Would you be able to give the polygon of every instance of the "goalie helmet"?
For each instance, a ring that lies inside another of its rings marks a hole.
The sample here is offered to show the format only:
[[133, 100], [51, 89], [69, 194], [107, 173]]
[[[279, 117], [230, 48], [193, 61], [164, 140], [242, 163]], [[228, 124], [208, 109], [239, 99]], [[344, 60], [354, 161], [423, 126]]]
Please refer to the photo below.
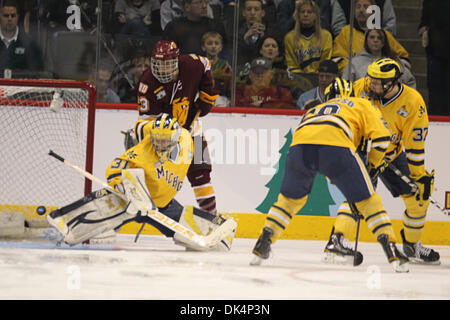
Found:
[[178, 60], [180, 53], [179, 49], [176, 44], [172, 41], [160, 40], [156, 45], [152, 52], [151, 61], [151, 70], [153, 75], [159, 82], [163, 83], [167, 83], [176, 80], [178, 73]]
[[156, 151], [160, 157], [164, 154], [170, 153], [170, 152], [178, 142], [180, 138], [182, 129], [177, 120], [177, 119], [168, 114], [163, 114], [152, 122], [150, 132], [150, 136], [151, 142]]
[[[367, 74], [370, 79], [370, 87], [371, 94], [377, 98], [383, 98], [386, 94], [398, 81], [402, 74], [400, 65], [394, 60], [389, 58], [382, 58], [375, 61], [368, 66]], [[379, 80], [382, 87], [382, 91], [374, 92], [375, 85], [373, 85], [374, 81], [372, 80]]]
[[354, 96], [353, 87], [352, 83], [343, 79], [339, 77], [337, 77], [326, 87], [324, 92], [326, 100], [328, 100], [340, 97], [344, 98], [345, 97], [350, 97]]

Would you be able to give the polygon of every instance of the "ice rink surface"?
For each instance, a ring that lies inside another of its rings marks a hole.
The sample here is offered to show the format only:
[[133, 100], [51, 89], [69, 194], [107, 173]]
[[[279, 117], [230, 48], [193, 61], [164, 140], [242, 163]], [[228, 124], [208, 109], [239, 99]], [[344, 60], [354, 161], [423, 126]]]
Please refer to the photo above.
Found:
[[47, 241], [0, 241], [0, 300], [19, 299], [55, 299], [62, 300], [95, 299], [108, 300], [112, 299], [165, 300], [291, 300], [355, 299], [359, 300], [378, 299], [399, 299], [446, 300], [450, 298], [450, 246], [431, 246], [441, 254], [441, 266], [410, 265], [410, 273], [396, 274], [387, 262], [381, 247], [376, 243], [361, 242], [357, 248], [364, 254], [364, 262], [359, 266], [327, 264], [322, 261], [325, 242], [319, 241], [279, 240], [273, 247], [273, 257], [260, 266], [250, 266], [251, 251], [257, 239], [235, 239], [231, 251], [227, 253], [215, 252], [188, 252], [162, 236], [141, 236], [136, 244], [132, 235], [118, 235], [115, 245], [95, 245], [59, 246]]

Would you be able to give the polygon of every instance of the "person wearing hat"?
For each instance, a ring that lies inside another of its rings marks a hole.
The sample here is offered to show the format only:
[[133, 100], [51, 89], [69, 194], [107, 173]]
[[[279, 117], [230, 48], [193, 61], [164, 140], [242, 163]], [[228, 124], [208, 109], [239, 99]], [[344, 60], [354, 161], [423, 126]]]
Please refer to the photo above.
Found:
[[253, 60], [250, 65], [249, 76], [250, 85], [238, 85], [236, 92], [236, 106], [247, 107], [272, 108], [294, 109], [294, 101], [290, 92], [287, 88], [272, 85], [272, 80], [274, 75], [271, 62], [266, 58], [260, 57]]
[[338, 76], [338, 65], [334, 61], [330, 60], [325, 60], [320, 63], [319, 67], [318, 78], [318, 86], [310, 90], [305, 92], [301, 95], [297, 101], [296, 106], [297, 109], [308, 109], [307, 106], [314, 102], [323, 103], [325, 100], [324, 92], [326, 87]]

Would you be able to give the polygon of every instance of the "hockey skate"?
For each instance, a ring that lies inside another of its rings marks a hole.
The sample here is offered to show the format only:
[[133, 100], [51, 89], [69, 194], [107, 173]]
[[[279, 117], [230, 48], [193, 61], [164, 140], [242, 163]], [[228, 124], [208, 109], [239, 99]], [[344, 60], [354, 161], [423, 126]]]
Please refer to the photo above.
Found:
[[264, 227], [262, 233], [256, 243], [254, 248], [252, 252], [254, 255], [254, 257], [250, 263], [250, 265], [259, 265], [263, 262], [261, 261], [269, 258], [271, 250], [271, 243], [272, 245], [271, 238], [274, 234], [273, 230], [267, 227]]
[[439, 253], [430, 248], [423, 247], [421, 241], [414, 243], [409, 242], [405, 239], [404, 230], [403, 228], [400, 233], [403, 241], [403, 253], [407, 256], [411, 263], [418, 264], [425, 264], [440, 265], [440, 257]]
[[395, 272], [404, 273], [409, 271], [408, 262], [408, 258], [402, 253], [396, 247], [394, 242], [390, 242], [387, 234], [382, 234], [377, 237], [377, 240], [381, 245], [387, 257], [388, 261], [392, 266]]
[[355, 255], [355, 251], [352, 247], [348, 240], [344, 237], [342, 233], [332, 233], [326, 246], [324, 250], [324, 256], [323, 260], [325, 263], [344, 264], [353, 264], [356, 266], [361, 264], [363, 260], [363, 254], [356, 250], [356, 258]]

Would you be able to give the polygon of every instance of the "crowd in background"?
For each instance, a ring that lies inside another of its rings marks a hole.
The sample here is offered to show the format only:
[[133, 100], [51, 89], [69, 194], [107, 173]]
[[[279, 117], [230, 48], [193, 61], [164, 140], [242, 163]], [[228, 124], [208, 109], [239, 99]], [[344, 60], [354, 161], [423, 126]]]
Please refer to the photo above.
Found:
[[[353, 17], [349, 0], [241, 0], [238, 4], [231, 0], [67, 0], [2, 0], [0, 20], [0, 67], [2, 77], [25, 78], [51, 78], [85, 80], [95, 83], [98, 93], [98, 102], [135, 103], [134, 89], [143, 70], [149, 67], [152, 48], [161, 39], [175, 41], [183, 54], [196, 54], [208, 57], [211, 63], [215, 86], [220, 96], [215, 106], [243, 106], [247, 107], [304, 109], [310, 99], [323, 99], [323, 89], [337, 74], [354, 81], [365, 76], [369, 64], [380, 57], [394, 58], [402, 68], [402, 83], [417, 89], [417, 83], [409, 53], [396, 37], [399, 28], [392, 0], [355, 0]], [[450, 115], [449, 89], [450, 81], [450, 51], [448, 37], [450, 26], [448, 19], [444, 17], [450, 8], [450, 1], [423, 0], [421, 17], [416, 26], [416, 38], [422, 37], [427, 64], [428, 109], [430, 114]], [[377, 19], [373, 19], [372, 4], [379, 8]]]

